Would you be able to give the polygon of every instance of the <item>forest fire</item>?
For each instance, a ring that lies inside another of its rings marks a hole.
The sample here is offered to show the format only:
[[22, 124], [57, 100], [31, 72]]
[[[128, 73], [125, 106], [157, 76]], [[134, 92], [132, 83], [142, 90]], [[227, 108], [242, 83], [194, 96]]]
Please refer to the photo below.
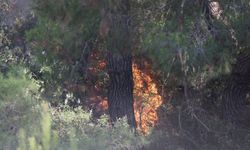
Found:
[[158, 120], [157, 110], [163, 102], [161, 95], [159, 93], [155, 83], [150, 73], [151, 69], [147, 67], [143, 70], [138, 67], [134, 62], [133, 64], [133, 68], [134, 88], [134, 94], [135, 104], [134, 102], [135, 115], [138, 129], [143, 133], [146, 134], [149, 132], [150, 127], [151, 127], [155, 126]]
[[[163, 100], [161, 96], [158, 91], [156, 84], [153, 78], [153, 75], [151, 66], [147, 61], [143, 61], [143, 64], [139, 63], [133, 62], [132, 68], [133, 72], [134, 88], [134, 111], [137, 124], [137, 128], [144, 134], [148, 133], [150, 128], [156, 125], [156, 124], [158, 120], [157, 110], [160, 106], [162, 104]], [[103, 96], [103, 93], [102, 88], [104, 86], [99, 84], [102, 82], [95, 82], [94, 86], [93, 87], [92, 93], [90, 97], [91, 104], [96, 111], [100, 113], [101, 112], [107, 111], [108, 107], [107, 97]], [[91, 56], [96, 59], [96, 63], [93, 67], [89, 68], [89, 71], [93, 73], [92, 75], [93, 75], [104, 70], [106, 66], [106, 62], [103, 60], [99, 58], [98, 54]]]

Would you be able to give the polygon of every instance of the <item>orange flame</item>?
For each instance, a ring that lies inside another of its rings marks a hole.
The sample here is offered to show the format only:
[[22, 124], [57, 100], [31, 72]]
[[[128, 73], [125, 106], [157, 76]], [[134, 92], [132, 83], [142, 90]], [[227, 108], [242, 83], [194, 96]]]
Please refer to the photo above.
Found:
[[[156, 125], [156, 124], [158, 120], [157, 110], [161, 105], [163, 101], [163, 100], [161, 96], [158, 91], [156, 84], [153, 80], [152, 77], [149, 72], [140, 70], [137, 65], [133, 62], [133, 68], [134, 88], [134, 95], [135, 101], [134, 106], [135, 116], [138, 128], [142, 133], [146, 134], [148, 133], [150, 128]], [[150, 68], [145, 68], [148, 69]]]
[[[137, 127], [143, 134], [147, 134], [149, 132], [150, 128], [155, 126], [158, 120], [157, 110], [161, 105], [163, 102], [163, 100], [158, 90], [155, 82], [153, 79], [151, 65], [145, 61], [144, 62], [143, 67], [138, 67], [138, 65], [134, 62], [132, 66], [133, 71], [134, 89], [134, 108], [135, 118], [137, 123]], [[107, 97], [103, 96], [102, 97], [103, 90], [102, 92], [103, 87], [99, 82], [95, 82], [97, 83], [91, 87], [93, 87], [91, 91], [92, 91], [90, 95], [91, 106], [93, 106], [97, 112], [105, 112], [108, 108], [108, 104]], [[92, 77], [104, 70], [106, 66], [106, 61], [105, 63], [104, 59], [100, 58], [98, 51], [97, 53], [93, 53], [91, 56], [93, 60], [97, 63], [93, 63], [94, 65], [89, 68], [89, 71]]]

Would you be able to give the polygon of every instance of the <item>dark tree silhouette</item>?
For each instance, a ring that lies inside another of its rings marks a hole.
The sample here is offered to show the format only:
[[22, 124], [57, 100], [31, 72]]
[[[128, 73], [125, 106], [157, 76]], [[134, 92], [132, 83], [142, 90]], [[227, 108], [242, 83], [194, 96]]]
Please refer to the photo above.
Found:
[[110, 85], [108, 91], [108, 100], [109, 112], [112, 122], [119, 118], [126, 116], [128, 120], [128, 122], [132, 127], [136, 127], [134, 112], [133, 103], [133, 87], [132, 64], [131, 46], [130, 25], [130, 18], [129, 13], [130, 9], [130, 5], [128, 0], [121, 0], [114, 4], [112, 8], [108, 8], [111, 18], [111, 22], [108, 41], [108, 48], [110, 52], [107, 57], [108, 67], [108, 72], [110, 79]]

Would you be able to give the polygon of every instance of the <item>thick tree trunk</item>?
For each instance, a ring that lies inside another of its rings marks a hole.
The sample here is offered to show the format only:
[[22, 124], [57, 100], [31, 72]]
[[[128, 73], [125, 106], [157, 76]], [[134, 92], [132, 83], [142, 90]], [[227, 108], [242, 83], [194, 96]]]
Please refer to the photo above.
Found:
[[110, 21], [109, 24], [110, 24], [109, 33], [107, 37], [107, 47], [110, 52], [109, 52], [107, 60], [108, 62], [108, 72], [110, 79], [110, 85], [108, 91], [108, 99], [109, 113], [112, 121], [116, 121], [117, 119], [122, 117], [127, 116], [128, 122], [131, 127], [136, 127], [133, 104], [133, 87], [132, 64], [131, 44], [130, 27], [130, 17], [129, 13], [130, 9], [129, 0], [120, 0], [116, 2], [110, 2], [107, 9], [108, 11], [107, 15]]
[[110, 54], [108, 58], [108, 71], [110, 79], [110, 84], [108, 94], [108, 99], [109, 113], [112, 121], [114, 121], [118, 118], [122, 117], [127, 116], [128, 122], [132, 127], [136, 127], [134, 112], [133, 105], [133, 86], [132, 65], [132, 58], [130, 54], [122, 54], [115, 53], [117, 54]]
[[[250, 52], [246, 50], [246, 51], [238, 55], [236, 63], [233, 66], [233, 68], [225, 89], [222, 94], [222, 115], [223, 119], [239, 124], [250, 125], [250, 109], [246, 106], [247, 102], [247, 94], [249, 93], [250, 79]], [[203, 2], [203, 10], [207, 23], [208, 28], [216, 40], [222, 44], [226, 39], [230, 39], [233, 44], [228, 47], [232, 48], [234, 46], [237, 51], [238, 44], [238, 40], [236, 38], [234, 31], [229, 23], [225, 17], [222, 17], [222, 10], [220, 6], [219, 1], [211, 0], [213, 1], [203, 0], [205, 1], [200, 0]], [[215, 34], [216, 33], [212, 30], [216, 30], [212, 23], [214, 19], [222, 21], [224, 23], [225, 27], [229, 28], [229, 34], [225, 37], [219, 33]], [[228, 45], [221, 45], [225, 47]]]
[[232, 71], [231, 76], [223, 93], [222, 98], [222, 104], [223, 118], [227, 120], [232, 121], [238, 124], [238, 123], [242, 123], [246, 125], [250, 123], [250, 110], [247, 106], [247, 94], [249, 93], [250, 77], [250, 52], [246, 52], [244, 53], [243, 53], [238, 56], [236, 64], [233, 66], [233, 70]]

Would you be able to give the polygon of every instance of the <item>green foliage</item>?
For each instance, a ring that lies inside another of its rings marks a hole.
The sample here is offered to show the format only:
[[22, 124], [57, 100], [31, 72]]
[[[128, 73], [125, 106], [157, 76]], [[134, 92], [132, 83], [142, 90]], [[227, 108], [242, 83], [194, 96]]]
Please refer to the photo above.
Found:
[[[171, 27], [176, 27], [175, 21], [171, 20], [165, 23], [163, 22], [154, 22], [149, 24], [149, 31], [144, 37], [144, 48], [147, 52], [149, 57], [153, 59], [155, 65], [155, 69], [160, 70], [161, 74], [164, 74], [176, 77], [181, 80], [186, 72], [189, 77], [192, 77], [193, 74], [201, 73], [206, 65], [213, 64], [212, 59], [219, 54], [212, 53], [217, 50], [217, 46], [210, 51], [205, 48], [212, 39], [209, 35], [207, 30], [204, 26], [204, 21], [200, 20], [196, 23], [187, 19], [183, 30], [174, 29]], [[215, 45], [215, 43], [211, 43], [211, 45]]]
[[[105, 149], [109, 150], [114, 149], [122, 149], [126, 148], [131, 149], [137, 148], [147, 144], [146, 138], [141, 136], [136, 136], [132, 131], [126, 122], [125, 118], [117, 121], [112, 128], [110, 125], [107, 116], [104, 116], [95, 122], [90, 119], [91, 114], [82, 110], [78, 108], [77, 109], [63, 108], [59, 111], [55, 110], [49, 110], [47, 105], [43, 105], [43, 111], [41, 111], [42, 116], [40, 122], [40, 128], [31, 134], [27, 134], [23, 129], [20, 130], [18, 139], [19, 143], [18, 146], [18, 150], [28, 150], [39, 149], [43, 150], [64, 149], [69, 149], [73, 150], [82, 149], [86, 150], [95, 149]], [[76, 120], [79, 123], [75, 123]]]
[[[159, 10], [151, 10], [153, 18], [146, 19], [143, 23], [144, 30], [141, 34], [141, 47], [142, 51], [138, 52], [138, 56], [142, 53], [152, 59], [155, 71], [166, 80], [168, 80], [168, 85], [173, 86], [177, 84], [182, 84], [185, 77], [189, 83], [195, 83], [197, 78], [201, 78], [204, 82], [208, 79], [221, 74], [225, 74], [231, 72], [231, 65], [234, 61], [235, 54], [238, 50], [234, 49], [232, 37], [230, 37], [230, 26], [213, 18], [213, 24], [215, 31], [209, 30], [207, 21], [202, 11], [202, 7], [195, 1], [169, 1], [166, 1], [167, 5], [164, 8], [169, 11], [165, 14], [161, 13], [164, 17], [156, 17]], [[235, 32], [241, 34], [238, 29], [243, 32], [246, 31], [246, 26], [241, 28], [238, 25]], [[249, 32], [244, 32], [246, 38], [248, 33]], [[246, 23], [246, 21], [241, 20], [241, 23]], [[228, 5], [233, 5], [233, 4], [224, 3]], [[247, 14], [247, 11], [243, 12]], [[182, 6], [182, 2], [184, 2]]]
[[[25, 69], [18, 67], [14, 67], [7, 75], [7, 77], [2, 75], [0, 75], [0, 96], [1, 102], [0, 104], [4, 102], [11, 102], [16, 100], [16, 98], [23, 99], [24, 99], [29, 96], [30, 93], [29, 92], [33, 90], [37, 89], [36, 85], [29, 80], [25, 74]], [[16, 94], [13, 94], [14, 93]]]
[[0, 80], [1, 97], [0, 102], [0, 130], [2, 131], [0, 135], [0, 149], [38, 150], [69, 149], [81, 149], [83, 148], [87, 150], [92, 149], [114, 149], [139, 147], [148, 143], [144, 137], [135, 135], [126, 122], [126, 119], [119, 120], [113, 127], [109, 124], [108, 117], [104, 116], [97, 120], [93, 119], [91, 112], [87, 112], [79, 107], [74, 109], [67, 106], [61, 106], [57, 108], [52, 108], [47, 105], [40, 105], [37, 85], [33, 82], [26, 78], [25, 69], [16, 67], [15, 70], [9, 72], [8, 77], [1, 77]]
[[4, 77], [4, 76], [0, 75], [0, 128], [1, 132], [0, 137], [0, 149], [15, 149], [17, 142], [16, 137], [17, 131], [21, 128], [30, 129], [30, 124], [37, 124], [36, 119], [39, 115], [39, 108], [37, 107], [39, 96], [37, 92], [38, 88], [34, 82], [27, 78], [25, 74], [25, 70], [21, 67], [14, 67], [14, 69], [9, 71], [8, 75]]
[[[38, 129], [39, 137], [40, 138], [36, 138], [34, 135], [30, 137], [28, 137], [23, 129], [20, 129], [19, 133], [18, 142], [19, 144], [17, 150], [31, 150], [35, 149], [46, 150], [52, 150], [57, 149], [58, 139], [57, 141], [57, 136], [56, 132], [52, 131], [51, 128], [51, 122], [50, 115], [48, 111], [48, 106], [45, 104], [43, 104], [43, 111], [41, 121], [41, 126], [40, 124], [41, 129], [39, 131]], [[37, 144], [40, 143], [42, 144]]]
[[[223, 4], [224, 4], [226, 9], [225, 8], [226, 13], [225, 14], [228, 20], [230, 21], [232, 30], [230, 31], [233, 32], [235, 35], [235, 37], [237, 40], [239, 48], [240, 51], [244, 51], [249, 49], [250, 46], [248, 41], [250, 40], [249, 26], [250, 20], [248, 16], [250, 15], [250, 6], [249, 1], [245, 0], [241, 0], [243, 1], [231, 1], [227, 2], [226, 0]], [[233, 7], [228, 7], [231, 6]]]
[[[87, 124], [91, 122], [91, 113], [90, 113], [83, 111], [81, 107], [76, 107], [78, 108], [73, 109], [68, 106], [61, 106], [59, 109], [55, 108], [56, 109], [51, 109], [51, 113], [54, 115], [52, 117], [53, 121], [53, 125], [57, 130], [59, 133], [59, 135], [63, 137], [68, 136], [70, 135], [71, 131], [72, 128], [76, 128], [76, 129], [81, 131]], [[77, 133], [79, 133], [78, 131]]]
[[11, 33], [14, 31], [7, 26], [2, 24], [1, 19], [0, 22], [0, 73], [3, 73], [6, 77], [7, 72], [11, 69], [9, 68], [12, 63], [17, 62], [17, 57], [15, 57], [14, 53], [20, 53], [20, 49], [16, 48], [17, 49], [13, 49], [11, 45], [13, 44], [11, 38], [10, 40]]
[[126, 118], [121, 119], [116, 122], [112, 128], [110, 124], [107, 116], [103, 116], [99, 119], [93, 120], [91, 113], [83, 111], [81, 108], [77, 108], [73, 109], [65, 106], [60, 109], [52, 109], [53, 126], [58, 132], [61, 138], [63, 136], [63, 141], [68, 142], [66, 141], [71, 141], [70, 147], [73, 147], [75, 150], [75, 145], [71, 143], [77, 142], [78, 147], [84, 147], [86, 150], [91, 149], [113, 149], [132, 148], [139, 147], [148, 143], [145, 137], [140, 136], [136, 136], [130, 128], [127, 123]]
[[60, 0], [45, 1], [43, 0], [35, 0], [35, 14], [38, 19], [36, 27], [26, 33], [26, 37], [32, 50], [33, 58], [29, 67], [31, 71], [35, 74], [37, 82], [38, 80], [43, 91], [44, 95], [53, 99], [60, 95], [64, 88], [69, 90], [68, 85], [79, 83], [83, 84], [84, 80], [85, 68], [87, 64], [86, 60], [89, 55], [90, 50], [92, 50], [97, 38], [99, 23], [100, 22], [99, 9], [87, 6], [83, 1], [77, 0], [66, 0], [68, 1]]
[[[19, 134], [19, 148], [18, 146], [17, 150], [26, 150], [27, 149], [25, 141], [26, 135], [25, 131], [22, 129], [20, 129]], [[33, 146], [33, 143], [32, 144]]]

